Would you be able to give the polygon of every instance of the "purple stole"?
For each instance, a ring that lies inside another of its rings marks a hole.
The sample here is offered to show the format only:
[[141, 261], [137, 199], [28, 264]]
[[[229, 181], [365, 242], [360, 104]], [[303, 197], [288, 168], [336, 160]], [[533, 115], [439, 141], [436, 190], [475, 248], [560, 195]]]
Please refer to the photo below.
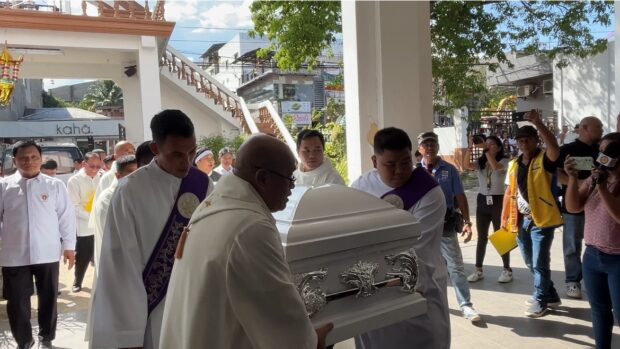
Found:
[[408, 181], [402, 186], [385, 193], [381, 198], [393, 204], [398, 208], [408, 211], [412, 207], [425, 195], [432, 189], [439, 185], [437, 181], [424, 169], [417, 166], [413, 171]]
[[175, 258], [175, 252], [179, 239], [184, 227], [188, 224], [193, 212], [200, 203], [205, 199], [209, 184], [209, 180], [208, 176], [196, 168], [192, 167], [186, 176], [182, 179], [178, 193], [172, 210], [156, 244], [142, 273], [143, 281], [147, 295], [148, 307], [148, 311], [149, 315], [166, 295], [167, 289]]

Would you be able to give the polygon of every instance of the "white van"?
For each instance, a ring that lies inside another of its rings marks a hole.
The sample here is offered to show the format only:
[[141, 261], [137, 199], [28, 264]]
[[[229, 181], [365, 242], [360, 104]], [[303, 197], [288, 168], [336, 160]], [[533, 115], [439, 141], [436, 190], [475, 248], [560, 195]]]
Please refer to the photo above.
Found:
[[[77, 145], [70, 143], [56, 143], [44, 142], [39, 144], [42, 150], [42, 164], [48, 160], [54, 160], [58, 164], [57, 173], [57, 177], [66, 183], [73, 174], [75, 160], [84, 158]], [[11, 175], [16, 171], [12, 159], [12, 147], [6, 149], [2, 155], [2, 162], [0, 170], [0, 176], [7, 176]]]

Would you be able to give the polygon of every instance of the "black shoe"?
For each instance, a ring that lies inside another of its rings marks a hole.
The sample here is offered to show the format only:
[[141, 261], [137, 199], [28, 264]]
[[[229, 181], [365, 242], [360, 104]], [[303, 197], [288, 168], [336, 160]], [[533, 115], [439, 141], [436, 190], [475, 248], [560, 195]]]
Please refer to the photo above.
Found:
[[82, 288], [80, 287], [82, 286], [75, 286], [75, 284], [72, 288], [72, 292], [75, 293], [76, 293], [80, 292]]
[[53, 349], [52, 342], [51, 340], [44, 340], [39, 342], [39, 349]]
[[18, 345], [18, 349], [28, 349], [33, 347], [35, 343], [34, 340], [31, 340], [31, 341], [23, 345]]

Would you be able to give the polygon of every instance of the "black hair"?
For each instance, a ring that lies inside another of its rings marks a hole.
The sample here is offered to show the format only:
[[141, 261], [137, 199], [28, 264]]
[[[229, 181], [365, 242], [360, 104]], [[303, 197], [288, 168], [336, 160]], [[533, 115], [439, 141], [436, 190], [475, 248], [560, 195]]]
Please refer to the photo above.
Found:
[[84, 160], [83, 158], [77, 158], [73, 161], [79, 164], [82, 164]]
[[601, 142], [607, 140], [614, 142], [620, 142], [620, 132], [613, 132], [607, 134], [601, 138]]
[[189, 138], [195, 135], [193, 123], [188, 116], [179, 110], [168, 109], [160, 112], [153, 117], [150, 123], [150, 127], [152, 134], [153, 141], [157, 143], [163, 143], [168, 136], [177, 136], [185, 138]]
[[47, 169], [51, 170], [59, 168], [58, 167], [58, 165], [56, 161], [52, 159], [48, 159], [48, 160], [44, 162], [41, 166], [42, 169]]
[[408, 135], [404, 130], [393, 127], [388, 127], [378, 131], [374, 137], [373, 145], [374, 153], [378, 155], [383, 154], [384, 151], [387, 150], [397, 151], [405, 149], [412, 150], [412, 143]]
[[15, 143], [12, 147], [12, 156], [14, 157], [16, 156], [19, 149], [21, 149], [33, 146], [34, 147], [38, 150], [40, 156], [41, 154], [42, 156], [42, 150], [40, 146], [35, 142], [31, 140], [26, 140], [28, 141], [19, 141]]
[[138, 163], [135, 155], [125, 155], [116, 160], [116, 168], [117, 172], [121, 172], [125, 170], [129, 165]]
[[114, 155], [107, 155], [103, 160], [104, 164], [105, 162], [106, 164], [111, 162], [115, 160]]
[[314, 137], [318, 137], [324, 149], [325, 145], [325, 142], [323, 134], [317, 130], [311, 129], [303, 129], [297, 136], [296, 145], [297, 143], [297, 149], [299, 149], [303, 140], [306, 139]]
[[84, 161], [88, 162], [91, 158], [96, 157], [99, 159], [100, 159], [99, 155], [94, 152], [86, 152], [88, 153], [84, 154]]
[[150, 163], [154, 156], [150, 148], [151, 141], [146, 141], [142, 143], [136, 148], [136, 150], [135, 155], [138, 167], [141, 167], [146, 165]]
[[[505, 157], [505, 156], [503, 148], [503, 142], [496, 136], [491, 136], [486, 137], [487, 141], [489, 139], [496, 143], [499, 149], [499, 152], [497, 153], [495, 158], [498, 162]], [[478, 161], [478, 165], [479, 169], [484, 169], [488, 160], [485, 154], [485, 152], [483, 152], [483, 154], [479, 157]]]
[[414, 154], [415, 157], [423, 156], [422, 155], [419, 151], [420, 150], [416, 150]]

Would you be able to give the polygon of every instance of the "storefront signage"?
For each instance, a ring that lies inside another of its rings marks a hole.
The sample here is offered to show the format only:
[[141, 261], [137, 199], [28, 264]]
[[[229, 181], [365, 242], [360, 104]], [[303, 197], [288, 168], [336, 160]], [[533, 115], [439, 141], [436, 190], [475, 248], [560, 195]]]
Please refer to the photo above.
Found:
[[119, 131], [119, 124], [123, 125], [123, 121], [115, 120], [80, 120], [76, 121], [12, 121], [0, 122], [0, 138], [65, 138], [69, 137], [73, 138], [80, 137], [118, 137]]

